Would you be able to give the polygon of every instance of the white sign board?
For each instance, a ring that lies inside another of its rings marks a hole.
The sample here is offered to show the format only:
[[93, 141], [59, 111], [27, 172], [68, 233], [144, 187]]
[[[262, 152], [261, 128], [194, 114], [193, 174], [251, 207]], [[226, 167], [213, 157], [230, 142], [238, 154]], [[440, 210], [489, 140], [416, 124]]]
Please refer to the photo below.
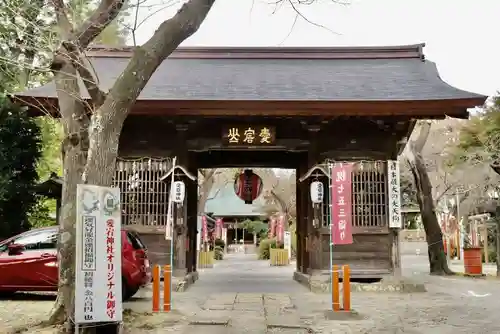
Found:
[[107, 322], [122, 322], [122, 294], [121, 265], [122, 261], [121, 238], [121, 223], [120, 192], [119, 188], [102, 187], [93, 185], [77, 184], [76, 251], [75, 321], [76, 324]]
[[288, 250], [289, 259], [291, 259], [292, 252], [291, 241], [291, 232], [289, 231], [285, 231], [284, 234], [284, 248]]
[[389, 209], [389, 228], [402, 228], [401, 204], [400, 183], [400, 172], [399, 161], [389, 160], [387, 164], [388, 166], [388, 174], [387, 178], [388, 182]]

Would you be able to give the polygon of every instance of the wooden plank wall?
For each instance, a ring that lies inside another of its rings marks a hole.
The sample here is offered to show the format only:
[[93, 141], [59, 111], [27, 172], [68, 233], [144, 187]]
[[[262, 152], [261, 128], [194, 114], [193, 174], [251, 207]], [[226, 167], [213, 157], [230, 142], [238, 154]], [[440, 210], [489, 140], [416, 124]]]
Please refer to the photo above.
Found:
[[[347, 264], [351, 265], [353, 278], [373, 278], [382, 276], [392, 273], [391, 238], [388, 227], [387, 169], [386, 161], [364, 161], [355, 163], [352, 175], [353, 244], [334, 246], [332, 256], [334, 264], [342, 265]], [[329, 228], [330, 218], [328, 205], [330, 201], [328, 192], [322, 207], [322, 242], [321, 246], [322, 252], [322, 268], [329, 268], [330, 262], [330, 232]], [[325, 189], [329, 189], [325, 183]]]

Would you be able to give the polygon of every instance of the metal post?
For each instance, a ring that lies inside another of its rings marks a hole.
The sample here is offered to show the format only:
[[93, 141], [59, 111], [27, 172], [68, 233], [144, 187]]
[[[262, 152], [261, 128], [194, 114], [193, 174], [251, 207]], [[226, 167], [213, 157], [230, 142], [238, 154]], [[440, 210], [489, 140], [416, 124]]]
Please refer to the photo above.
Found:
[[332, 268], [331, 272], [332, 278], [331, 290], [332, 308], [333, 311], [340, 311], [340, 304], [339, 273], [339, 268], [337, 265], [333, 265]]
[[172, 280], [172, 267], [169, 265], [165, 265], [164, 268], [164, 302], [163, 311], [166, 312], [170, 312], [171, 310], [172, 296], [171, 292], [172, 288], [172, 284], [166, 284], [167, 282], [171, 282]]
[[153, 275], [153, 281], [152, 288], [153, 286], [152, 305], [152, 312], [159, 312], [160, 296], [160, 269], [159, 265], [154, 265], [153, 270], [152, 277]]
[[[328, 164], [328, 168], [330, 176], [329, 181], [329, 188], [328, 186], [329, 192], [329, 209], [330, 225], [329, 223], [330, 231], [330, 247], [329, 251], [330, 263], [331, 287], [331, 301], [332, 307], [335, 312], [335, 304], [339, 308], [338, 291], [336, 294], [335, 290], [338, 289], [338, 271], [336, 274], [335, 271], [337, 271], [336, 266], [333, 266], [333, 240], [332, 236], [333, 226], [332, 207], [333, 203], [333, 183], [332, 174], [333, 168], [332, 164]], [[337, 300], [335, 299], [337, 296]]]
[[351, 299], [350, 278], [350, 269], [349, 265], [344, 265], [343, 268], [343, 310], [346, 311], [350, 311], [351, 307]]

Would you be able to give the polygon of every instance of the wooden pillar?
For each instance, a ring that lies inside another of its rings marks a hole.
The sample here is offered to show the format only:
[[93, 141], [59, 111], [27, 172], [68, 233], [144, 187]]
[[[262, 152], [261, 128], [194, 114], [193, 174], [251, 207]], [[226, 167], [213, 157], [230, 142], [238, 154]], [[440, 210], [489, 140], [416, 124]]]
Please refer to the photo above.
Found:
[[302, 182], [298, 182], [298, 178], [307, 172], [307, 155], [304, 155], [304, 159], [301, 160], [301, 165], [298, 167], [297, 172], [296, 196], [297, 204], [297, 253], [300, 254], [300, 265], [298, 262], [298, 270], [304, 274], [308, 272], [310, 260], [309, 262], [308, 237], [308, 232], [307, 228], [308, 224], [308, 201], [309, 197], [308, 188], [308, 184], [306, 181]]
[[[309, 254], [309, 273], [312, 274], [319, 272], [322, 268], [322, 237], [320, 231], [321, 226], [314, 227], [313, 223], [314, 217], [314, 209], [309, 198], [309, 189], [311, 180], [307, 180], [303, 182], [305, 195], [305, 202], [303, 203], [307, 208], [307, 230]], [[317, 135], [320, 129], [320, 126], [309, 126], [308, 130], [310, 134], [310, 147], [308, 151], [307, 164], [307, 169], [311, 168], [315, 165], [320, 162], [319, 156]]]
[[304, 253], [303, 242], [304, 236], [302, 232], [302, 219], [300, 218], [302, 215], [301, 200], [300, 202], [301, 194], [301, 184], [299, 180], [303, 172], [299, 165], [296, 170], [296, 248], [297, 246], [296, 253], [296, 272], [302, 272], [303, 260], [303, 251]]
[[310, 241], [308, 235], [308, 230], [307, 226], [308, 224], [307, 213], [308, 215], [307, 206], [307, 182], [303, 182], [301, 185], [300, 195], [301, 209], [301, 223], [302, 247], [303, 251], [302, 260], [302, 273], [308, 273], [310, 265], [309, 254], [309, 245]]
[[[189, 239], [189, 247], [186, 253], [187, 259], [187, 268], [188, 272], [196, 271], [197, 257], [197, 249], [196, 251], [197, 243], [197, 213], [198, 191], [198, 180], [189, 183], [186, 188], [187, 206], [187, 235]], [[197, 173], [197, 169], [192, 168], [190, 172], [196, 171]]]
[[[186, 242], [188, 226], [187, 208], [192, 199], [189, 199], [189, 194], [186, 190], [186, 196], [183, 205], [176, 210], [176, 216], [174, 222], [175, 226], [174, 231], [174, 245], [173, 249], [174, 253], [173, 275], [176, 277], [184, 277], [187, 273], [186, 253], [187, 251]], [[176, 125], [177, 137], [177, 146], [174, 154], [177, 158], [176, 164], [182, 166], [189, 171], [189, 164], [188, 153], [186, 145], [186, 132], [188, 129], [187, 125], [180, 124]], [[180, 177], [176, 175], [174, 180], [180, 180], [184, 181], [187, 191], [193, 182], [184, 176]], [[173, 172], [178, 173], [175, 169]]]
[[391, 252], [392, 256], [392, 262], [393, 272], [394, 276], [399, 277], [401, 277], [402, 273], [401, 261], [400, 242], [400, 229], [398, 228], [391, 228], [390, 231], [391, 232], [392, 246]]

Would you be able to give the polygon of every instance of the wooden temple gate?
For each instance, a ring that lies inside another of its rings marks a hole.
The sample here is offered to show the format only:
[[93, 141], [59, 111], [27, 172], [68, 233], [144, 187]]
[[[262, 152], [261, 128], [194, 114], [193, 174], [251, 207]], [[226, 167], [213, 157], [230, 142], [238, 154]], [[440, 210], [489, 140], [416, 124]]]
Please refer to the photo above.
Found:
[[[196, 176], [198, 168], [243, 167], [293, 168], [297, 170], [297, 265], [296, 280], [311, 277], [327, 277], [329, 265], [329, 219], [326, 201], [318, 225], [313, 224], [315, 214], [309, 198], [309, 179], [303, 177], [314, 167], [328, 161], [355, 161], [352, 186], [353, 244], [334, 247], [334, 262], [352, 265], [352, 277], [381, 277], [394, 271], [392, 236], [388, 227], [387, 169], [385, 161], [397, 158], [418, 119], [468, 116], [467, 109], [484, 103], [485, 97], [451, 87], [440, 79], [435, 64], [424, 59], [423, 44], [406, 46], [359, 48], [346, 47], [330, 48], [180, 48], [161, 64], [141, 94], [126, 121], [121, 134], [116, 182], [122, 189], [123, 225], [142, 234], [156, 262], [168, 263], [168, 245], [164, 240], [164, 230], [168, 187], [169, 159], [176, 156], [180, 165], [189, 173]], [[197, 183], [176, 172], [176, 179], [183, 178], [186, 184], [186, 198], [183, 208], [177, 214], [174, 267], [177, 277], [196, 272]], [[95, 48], [87, 53], [104, 89], [108, 89], [126, 66], [132, 52], [131, 48], [109, 49]], [[49, 84], [15, 96], [29, 106], [41, 105], [47, 110], [58, 104], [54, 84]], [[32, 108], [33, 115], [41, 112]]]

